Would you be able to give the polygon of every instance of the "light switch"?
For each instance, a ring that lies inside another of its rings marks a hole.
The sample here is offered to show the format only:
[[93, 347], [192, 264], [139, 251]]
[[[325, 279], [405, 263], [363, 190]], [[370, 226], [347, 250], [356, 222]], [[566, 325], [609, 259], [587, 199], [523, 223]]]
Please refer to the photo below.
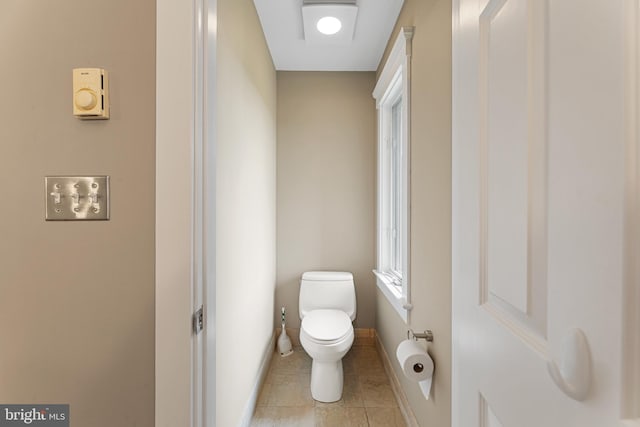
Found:
[[96, 68], [78, 68], [73, 70], [73, 114], [80, 119], [109, 119], [108, 75], [104, 69]]
[[109, 220], [109, 176], [79, 177], [47, 176], [45, 180], [46, 205], [45, 216], [46, 221], [65, 220]]

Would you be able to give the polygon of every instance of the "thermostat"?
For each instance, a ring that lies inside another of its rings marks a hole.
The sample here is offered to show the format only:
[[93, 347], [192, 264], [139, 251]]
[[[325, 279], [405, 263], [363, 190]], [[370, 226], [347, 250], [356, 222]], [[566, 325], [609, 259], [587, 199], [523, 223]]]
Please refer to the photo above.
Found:
[[109, 119], [108, 75], [104, 69], [98, 68], [78, 68], [73, 70], [73, 114], [80, 119]]

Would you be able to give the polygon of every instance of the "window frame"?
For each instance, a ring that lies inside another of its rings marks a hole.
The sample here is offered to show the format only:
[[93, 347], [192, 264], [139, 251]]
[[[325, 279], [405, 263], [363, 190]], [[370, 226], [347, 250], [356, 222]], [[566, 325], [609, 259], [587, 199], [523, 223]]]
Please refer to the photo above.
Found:
[[[378, 287], [405, 323], [409, 323], [409, 314], [411, 309], [410, 274], [410, 85], [410, 64], [413, 27], [402, 27], [373, 91], [378, 113], [378, 157], [377, 180], [377, 253], [375, 274]], [[393, 147], [394, 136], [393, 131], [398, 129], [394, 120], [394, 108], [400, 101], [399, 140], [399, 146]], [[399, 161], [400, 171], [394, 175], [392, 161]], [[399, 264], [393, 258], [393, 253], [401, 258]], [[394, 193], [398, 204], [390, 203]], [[394, 224], [401, 227], [395, 231], [391, 228]], [[391, 188], [396, 183], [396, 192]], [[401, 271], [396, 270], [401, 263]]]

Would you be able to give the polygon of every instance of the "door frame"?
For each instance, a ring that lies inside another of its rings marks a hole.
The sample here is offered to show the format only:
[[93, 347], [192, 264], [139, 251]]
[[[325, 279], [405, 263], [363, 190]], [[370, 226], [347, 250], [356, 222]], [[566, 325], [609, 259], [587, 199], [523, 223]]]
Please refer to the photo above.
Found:
[[[214, 108], [215, 104], [216, 32], [217, 0], [195, 0], [191, 2], [174, 2], [170, 0], [156, 0], [156, 185], [155, 240], [156, 244], [155, 287], [156, 334], [155, 339], [155, 426], [171, 427], [179, 425], [193, 427], [215, 426], [215, 149]], [[204, 331], [197, 335], [193, 333], [192, 315], [203, 304], [206, 319]]]

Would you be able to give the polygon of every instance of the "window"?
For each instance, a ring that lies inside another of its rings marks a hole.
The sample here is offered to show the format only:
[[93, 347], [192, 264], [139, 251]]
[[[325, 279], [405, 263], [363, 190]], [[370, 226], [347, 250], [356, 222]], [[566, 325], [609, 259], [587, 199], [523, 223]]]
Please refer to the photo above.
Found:
[[390, 273], [397, 277], [401, 283], [403, 267], [402, 262], [403, 257], [402, 254], [403, 250], [402, 246], [403, 238], [402, 232], [403, 200], [402, 196], [404, 191], [402, 178], [404, 169], [402, 159], [403, 150], [402, 143], [402, 131], [401, 127], [402, 107], [402, 99], [401, 97], [391, 106], [390, 151], [390, 161], [391, 199], [390, 208], [391, 212], [390, 219], [391, 238], [390, 263], [389, 267]]
[[405, 322], [408, 322], [408, 313], [411, 309], [409, 281], [409, 134], [409, 66], [413, 28], [403, 27], [383, 68], [373, 93], [378, 111], [378, 168], [377, 241], [377, 265], [374, 271], [378, 286]]

